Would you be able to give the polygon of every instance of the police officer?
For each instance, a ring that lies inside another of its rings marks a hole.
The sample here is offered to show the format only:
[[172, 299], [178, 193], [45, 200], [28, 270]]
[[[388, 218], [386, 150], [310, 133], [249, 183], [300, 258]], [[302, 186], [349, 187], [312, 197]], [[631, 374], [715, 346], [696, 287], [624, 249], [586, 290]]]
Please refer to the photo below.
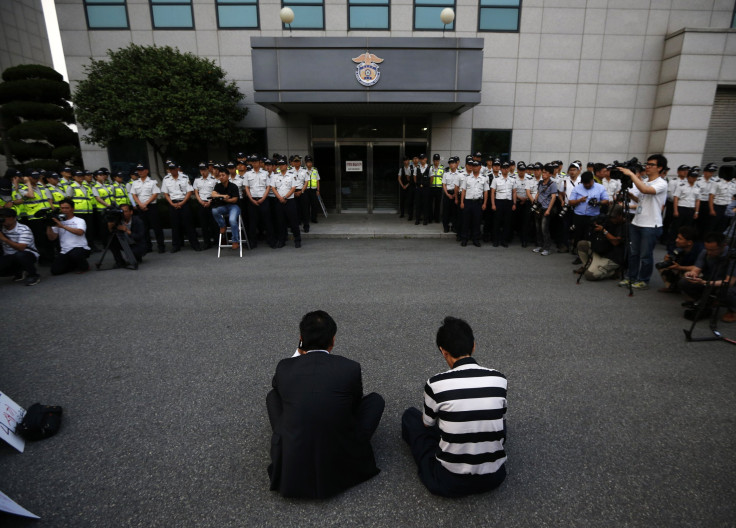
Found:
[[179, 173], [179, 168], [176, 163], [172, 162], [168, 164], [169, 174], [162, 180], [161, 191], [169, 204], [169, 208], [172, 230], [172, 246], [171, 253], [179, 252], [183, 243], [183, 231], [185, 231], [191, 247], [196, 251], [201, 251], [201, 249], [192, 220], [189, 200], [193, 192], [193, 188], [188, 179]]
[[516, 193], [516, 200], [517, 206], [514, 224], [518, 230], [522, 248], [527, 248], [527, 241], [530, 234], [531, 224], [531, 205], [532, 197], [530, 193], [530, 188], [532, 185], [533, 176], [527, 174], [527, 166], [522, 160], [517, 165], [518, 171], [514, 178], [514, 186]]
[[249, 238], [251, 248], [257, 247], [259, 225], [262, 226], [265, 236], [266, 241], [272, 248], [276, 247], [277, 242], [273, 229], [271, 210], [271, 203], [269, 200], [269, 187], [270, 175], [269, 171], [260, 168], [261, 160], [256, 155], [249, 157], [253, 168], [246, 173], [244, 189], [248, 203], [249, 227], [250, 225]]
[[23, 199], [27, 221], [27, 225], [30, 227], [40, 254], [39, 261], [40, 265], [50, 265], [53, 260], [53, 246], [45, 235], [46, 229], [46, 223], [42, 217], [43, 213], [51, 209], [51, 194], [42, 183], [40, 180], [40, 171], [32, 170], [30, 175], [24, 178], [26, 189]]
[[296, 188], [296, 182], [293, 173], [289, 173], [286, 158], [281, 158], [278, 162], [278, 170], [272, 175], [272, 186], [277, 202], [277, 248], [284, 247], [287, 233], [287, 225], [290, 226], [294, 238], [295, 248], [301, 248], [301, 240], [297, 209], [294, 195]]
[[494, 178], [491, 184], [491, 207], [494, 212], [495, 220], [494, 238], [493, 247], [508, 247], [508, 243], [511, 237], [511, 230], [513, 213], [516, 209], [516, 193], [514, 180], [509, 173], [510, 162], [504, 162], [501, 166], [501, 176]]
[[407, 210], [409, 211], [408, 217], [410, 221], [413, 217], [414, 195], [414, 188], [413, 167], [410, 163], [410, 159], [408, 156], [404, 156], [402, 166], [399, 168], [397, 180], [398, 179], [400, 195], [400, 218], [404, 218]]
[[438, 223], [440, 220], [440, 212], [443, 194], [443, 175], [445, 171], [444, 166], [440, 164], [441, 156], [438, 154], [433, 154], [433, 164], [430, 170], [431, 183], [430, 192], [431, 205], [430, 209], [432, 212], [431, 220]]
[[443, 195], [442, 216], [443, 230], [447, 234], [452, 226], [453, 231], [458, 232], [457, 219], [457, 201], [458, 203], [457, 186], [459, 177], [458, 166], [459, 158], [455, 157], [448, 158], [449, 169], [443, 173], [442, 180], [442, 191]]
[[113, 174], [113, 182], [111, 185], [112, 193], [112, 198], [116, 206], [119, 207], [123, 205], [131, 205], [125, 184], [123, 183], [125, 174], [121, 170]]
[[218, 181], [211, 173], [206, 163], [202, 162], [198, 166], [200, 174], [195, 180], [193, 184], [194, 194], [196, 200], [199, 205], [198, 210], [199, 219], [204, 243], [203, 248], [208, 249], [216, 244], [218, 229], [212, 214], [211, 199], [212, 192]]
[[423, 225], [427, 225], [431, 218], [431, 197], [430, 193], [431, 185], [431, 175], [430, 168], [427, 164], [427, 154], [420, 154], [419, 159], [419, 164], [415, 167], [414, 178], [416, 187], [415, 202], [415, 225], [418, 225], [423, 219]]
[[480, 174], [481, 170], [481, 166], [480, 162], [474, 160], [469, 163], [472, 168], [472, 174], [468, 174], [465, 179], [460, 198], [460, 207], [464, 217], [463, 224], [463, 231], [461, 237], [461, 244], [463, 247], [467, 246], [468, 238], [472, 236], [474, 246], [480, 247], [480, 230], [482, 214], [487, 208], [487, 203], [489, 186], [487, 177]]
[[319, 201], [320, 191], [320, 176], [318, 171], [313, 164], [313, 158], [307, 154], [304, 159], [306, 166], [306, 189], [305, 205], [306, 217], [310, 218], [311, 223], [318, 223], [318, 215], [321, 209]]
[[303, 226], [305, 234], [310, 231], [310, 218], [308, 198], [304, 193], [308, 175], [306, 169], [301, 167], [301, 157], [295, 154], [292, 158], [292, 166], [289, 170], [293, 177], [295, 182], [295, 200], [299, 217], [299, 221]]
[[88, 190], [84, 184], [85, 174], [82, 170], [76, 170], [73, 175], [73, 180], [67, 187], [67, 198], [72, 199], [74, 211], [74, 216], [81, 218], [86, 224], [85, 231], [85, 235], [87, 244], [91, 249], [94, 245], [89, 227], [94, 220], [92, 205], [89, 199]]
[[165, 249], [164, 236], [160, 221], [158, 208], [156, 204], [158, 196], [161, 191], [156, 181], [149, 176], [149, 172], [146, 166], [140, 163], [136, 167], [138, 179], [133, 182], [130, 189], [130, 194], [136, 205], [144, 223], [145, 229], [146, 250], [150, 253], [152, 250], [152, 241], [150, 237], [150, 230], [153, 229], [156, 239], [159, 253], [165, 253]]
[[55, 172], [47, 173], [45, 178], [46, 182], [46, 188], [51, 198], [51, 203], [52, 207], [56, 208], [61, 201], [66, 197], [64, 190], [60, 186], [60, 175]]

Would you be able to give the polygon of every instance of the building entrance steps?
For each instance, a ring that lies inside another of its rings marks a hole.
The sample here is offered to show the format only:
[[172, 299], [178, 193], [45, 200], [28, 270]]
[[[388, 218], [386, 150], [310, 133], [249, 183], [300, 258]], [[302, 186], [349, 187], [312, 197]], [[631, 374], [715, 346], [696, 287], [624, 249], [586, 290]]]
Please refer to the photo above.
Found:
[[320, 217], [317, 224], [311, 224], [309, 233], [302, 233], [302, 238], [387, 238], [455, 238], [455, 233], [443, 233], [442, 223], [433, 223], [426, 225], [415, 225], [413, 221], [409, 222], [406, 218], [399, 218], [399, 214], [381, 213], [370, 214], [356, 213], [344, 213], [342, 214], [330, 214], [328, 218]]

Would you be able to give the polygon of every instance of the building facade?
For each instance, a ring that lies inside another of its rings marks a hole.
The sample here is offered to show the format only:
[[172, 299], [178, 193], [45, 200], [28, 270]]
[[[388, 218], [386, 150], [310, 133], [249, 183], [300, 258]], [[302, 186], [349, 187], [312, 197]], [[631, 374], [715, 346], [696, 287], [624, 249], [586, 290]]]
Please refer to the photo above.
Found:
[[[313, 154], [323, 177], [327, 206], [338, 211], [392, 211], [397, 205], [396, 169], [403, 155], [439, 153], [443, 159], [476, 151], [529, 162], [555, 159], [610, 162], [662, 151], [672, 166], [701, 164], [736, 154], [736, 146], [728, 132], [736, 122], [736, 37], [733, 0], [66, 0], [55, 1], [71, 86], [84, 77], [84, 65], [130, 43], [171, 46], [215, 60], [241, 88], [249, 111], [242, 125], [255, 130], [262, 153]], [[83, 144], [85, 165], [92, 167], [112, 165], [136, 149], [105, 149]], [[292, 8], [294, 20], [286, 26], [279, 17], [282, 7]], [[456, 17], [444, 25], [439, 14], [449, 7]], [[214, 146], [201, 157], [228, 156]]]

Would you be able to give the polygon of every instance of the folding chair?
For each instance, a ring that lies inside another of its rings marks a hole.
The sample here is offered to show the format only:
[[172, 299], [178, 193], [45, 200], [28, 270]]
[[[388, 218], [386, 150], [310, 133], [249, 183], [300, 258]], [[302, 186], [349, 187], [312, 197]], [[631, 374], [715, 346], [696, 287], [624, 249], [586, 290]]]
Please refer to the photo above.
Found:
[[[232, 246], [232, 226], [230, 226], [227, 217], [226, 220], [226, 233], [219, 233], [218, 244], [218, 252], [217, 257], [220, 258], [221, 248], [228, 248]], [[243, 245], [246, 244], [248, 249], [251, 249], [247, 235], [242, 222], [242, 215], [238, 215], [238, 227], [240, 244], [239, 245], [239, 255], [242, 259], [243, 253]]]

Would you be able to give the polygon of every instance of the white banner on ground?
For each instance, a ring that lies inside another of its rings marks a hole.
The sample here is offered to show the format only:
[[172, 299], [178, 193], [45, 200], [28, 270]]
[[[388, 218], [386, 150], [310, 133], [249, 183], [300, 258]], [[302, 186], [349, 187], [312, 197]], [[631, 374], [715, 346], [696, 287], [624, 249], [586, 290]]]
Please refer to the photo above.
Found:
[[22, 420], [26, 412], [24, 409], [17, 404], [5, 394], [0, 391], [0, 437], [12, 446], [22, 453], [24, 450], [25, 443], [24, 439], [15, 433], [16, 427]]
[[16, 503], [12, 500], [6, 495], [0, 491], [0, 510], [13, 514], [38, 519], [40, 519], [40, 517], [30, 512]]

